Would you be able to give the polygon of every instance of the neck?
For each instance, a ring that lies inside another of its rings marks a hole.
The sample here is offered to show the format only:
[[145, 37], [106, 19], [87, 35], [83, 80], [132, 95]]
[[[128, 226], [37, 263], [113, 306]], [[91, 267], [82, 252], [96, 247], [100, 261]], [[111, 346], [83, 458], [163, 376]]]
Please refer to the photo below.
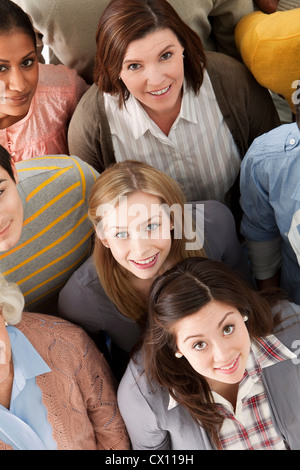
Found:
[[10, 405], [11, 396], [13, 383], [14, 373], [13, 363], [11, 359], [9, 367], [9, 373], [7, 377], [0, 385], [0, 404], [4, 407], [8, 409], [9, 409]]
[[0, 115], [0, 129], [5, 129], [9, 127], [23, 119], [27, 114], [27, 112], [25, 115], [19, 116], [5, 116], [1, 117]]
[[183, 92], [181, 91], [175, 104], [173, 108], [160, 111], [153, 110], [153, 109], [146, 106], [142, 105], [145, 110], [152, 121], [154, 121], [156, 125], [160, 128], [163, 133], [168, 136], [172, 126], [180, 112], [181, 108], [182, 96]]

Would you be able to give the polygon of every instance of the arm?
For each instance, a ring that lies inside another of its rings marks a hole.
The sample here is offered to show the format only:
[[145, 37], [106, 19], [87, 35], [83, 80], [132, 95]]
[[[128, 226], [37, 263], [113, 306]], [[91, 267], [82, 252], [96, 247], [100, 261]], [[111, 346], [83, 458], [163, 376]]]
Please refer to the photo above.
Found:
[[223, 204], [216, 201], [205, 201], [204, 206], [204, 216], [205, 244], [204, 246], [207, 256], [216, 260], [221, 261], [236, 271], [238, 271], [243, 277], [245, 279], [252, 283], [250, 270], [245, 253], [238, 239], [236, 229], [234, 218], [229, 209]]
[[83, 96], [79, 102], [73, 115], [69, 126], [68, 137], [68, 142], [70, 153], [79, 157], [84, 161], [88, 163], [100, 173], [111, 163], [115, 162], [110, 130], [105, 112], [103, 96], [98, 90], [97, 86], [94, 83], [90, 88]]
[[59, 316], [81, 326], [90, 334], [95, 335], [103, 330], [115, 344], [124, 351], [129, 352], [139, 338], [141, 332], [138, 324], [122, 315], [105, 293], [100, 283], [96, 270], [94, 266], [92, 257], [91, 257], [81, 265], [70, 278], [64, 287], [60, 291], [58, 304]]
[[281, 236], [277, 224], [274, 210], [270, 202], [269, 189], [269, 175], [267, 170], [264, 166], [264, 160], [260, 164], [258, 159], [260, 156], [257, 145], [254, 143], [245, 157], [241, 166], [241, 175], [240, 179], [241, 197], [240, 201], [243, 212], [241, 227], [241, 232], [246, 238], [247, 249], [253, 273], [259, 288], [278, 285], [280, 274], [279, 270], [281, 263]]
[[165, 430], [159, 428], [153, 408], [146, 398], [147, 390], [147, 382], [144, 375], [137, 373], [134, 363], [131, 360], [118, 388], [118, 404], [128, 432], [134, 450], [170, 450], [170, 442], [169, 433]]
[[240, 59], [240, 57], [235, 44], [234, 33], [235, 28], [239, 20], [246, 15], [254, 11], [252, 0], [213, 0], [213, 7], [209, 15], [212, 25], [212, 32], [217, 44], [217, 50], [236, 58]]
[[116, 384], [111, 371], [103, 356], [97, 349], [95, 345], [87, 337], [82, 360], [82, 366], [77, 375], [77, 379], [87, 408], [87, 412], [94, 429], [98, 450], [129, 450], [130, 444], [127, 432], [117, 404], [116, 389]]

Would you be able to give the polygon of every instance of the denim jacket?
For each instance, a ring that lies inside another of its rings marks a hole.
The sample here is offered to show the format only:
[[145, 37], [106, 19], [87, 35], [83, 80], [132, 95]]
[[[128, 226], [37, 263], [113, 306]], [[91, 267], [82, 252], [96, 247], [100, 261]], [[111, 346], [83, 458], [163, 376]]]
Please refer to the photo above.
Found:
[[296, 123], [281, 126], [257, 138], [250, 147], [242, 163], [240, 184], [241, 192], [241, 205], [244, 214], [242, 219], [241, 230], [246, 239], [252, 242], [252, 255], [250, 252], [250, 260], [253, 264], [255, 278], [264, 279], [275, 274], [275, 271], [264, 277], [255, 275], [257, 257], [261, 266], [267, 269], [274, 260], [275, 255], [269, 260], [261, 261], [258, 254], [259, 246], [263, 242], [263, 249], [267, 250], [277, 239], [279, 258], [277, 269], [281, 266], [281, 285], [290, 295], [293, 301], [300, 304], [300, 216], [300, 133]]

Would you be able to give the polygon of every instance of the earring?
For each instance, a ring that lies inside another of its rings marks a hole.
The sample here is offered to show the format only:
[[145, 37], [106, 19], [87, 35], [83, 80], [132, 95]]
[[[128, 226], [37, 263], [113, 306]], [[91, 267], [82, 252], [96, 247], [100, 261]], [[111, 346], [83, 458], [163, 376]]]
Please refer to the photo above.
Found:
[[243, 318], [244, 322], [246, 322], [248, 320], [248, 316], [246, 314]]
[[185, 58], [185, 56], [186, 55], [182, 54], [182, 57]]
[[175, 355], [176, 358], [182, 358], [183, 355], [179, 352], [176, 352]]

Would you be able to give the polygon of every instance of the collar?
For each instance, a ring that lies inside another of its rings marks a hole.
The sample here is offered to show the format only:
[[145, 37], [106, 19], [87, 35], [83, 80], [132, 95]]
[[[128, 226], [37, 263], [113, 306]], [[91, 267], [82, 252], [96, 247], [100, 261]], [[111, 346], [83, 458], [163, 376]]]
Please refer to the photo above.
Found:
[[26, 381], [44, 373], [52, 372], [49, 367], [26, 337], [18, 328], [8, 325], [7, 330], [10, 338], [14, 368], [14, 379], [20, 391], [24, 386]]
[[[268, 336], [252, 342], [244, 376], [240, 384], [239, 395], [245, 396], [256, 382], [260, 379], [263, 369], [274, 365], [282, 361], [296, 358], [297, 356], [292, 352], [282, 343], [278, 339], [275, 335], [270, 335]], [[173, 397], [169, 396], [168, 410], [170, 410], [178, 405], [176, 401]], [[212, 391], [215, 401], [222, 402], [225, 400], [216, 393]]]
[[[130, 95], [126, 103], [126, 108], [128, 115], [128, 117], [134, 138], [137, 140], [149, 130], [152, 134], [157, 134], [157, 126], [148, 115], [140, 103], [133, 95]], [[198, 124], [197, 110], [195, 97], [193, 90], [187, 89], [186, 82], [184, 80], [183, 89], [183, 93], [180, 113], [177, 117], [173, 125], [174, 126], [181, 118], [192, 123]]]

